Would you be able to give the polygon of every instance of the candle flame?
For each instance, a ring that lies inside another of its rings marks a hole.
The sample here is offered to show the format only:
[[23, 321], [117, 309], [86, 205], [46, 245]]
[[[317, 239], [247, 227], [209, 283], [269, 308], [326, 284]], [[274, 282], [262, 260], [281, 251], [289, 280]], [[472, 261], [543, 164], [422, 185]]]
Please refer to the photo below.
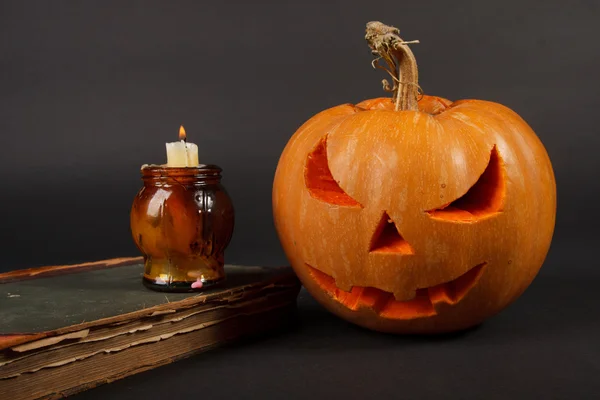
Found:
[[186, 133], [184, 128], [183, 125], [181, 125], [179, 131], [179, 140], [186, 140]]

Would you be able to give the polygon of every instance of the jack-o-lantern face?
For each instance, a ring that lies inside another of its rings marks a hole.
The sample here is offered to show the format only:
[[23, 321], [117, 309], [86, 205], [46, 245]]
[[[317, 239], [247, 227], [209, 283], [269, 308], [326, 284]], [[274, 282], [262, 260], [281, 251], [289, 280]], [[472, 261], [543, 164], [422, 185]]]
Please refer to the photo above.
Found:
[[419, 103], [419, 111], [394, 112], [390, 99], [374, 99], [356, 105], [342, 105], [319, 113], [304, 124], [291, 139], [281, 157], [274, 182], [273, 202], [276, 227], [285, 252], [307, 290], [329, 310], [362, 326], [389, 332], [440, 332], [466, 328], [480, 322], [508, 305], [526, 289], [543, 263], [552, 237], [556, 204], [554, 176], [545, 149], [528, 125], [512, 111], [498, 104], [474, 100], [454, 102], [426, 95]]

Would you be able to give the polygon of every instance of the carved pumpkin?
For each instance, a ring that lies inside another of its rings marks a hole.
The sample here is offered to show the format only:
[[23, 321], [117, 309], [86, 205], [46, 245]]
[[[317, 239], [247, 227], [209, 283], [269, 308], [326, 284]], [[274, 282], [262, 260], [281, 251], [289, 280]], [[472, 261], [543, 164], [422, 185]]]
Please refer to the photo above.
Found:
[[555, 222], [556, 190], [552, 166], [543, 145], [529, 126], [514, 112], [500, 104], [477, 100], [452, 101], [428, 95], [418, 99], [416, 63], [407, 43], [400, 40], [397, 29], [372, 22], [367, 27], [367, 38], [375, 54], [387, 62], [391, 73], [398, 62], [401, 78], [396, 78], [392, 89], [396, 101], [386, 98], [368, 100], [356, 105], [345, 104], [318, 113], [298, 129], [283, 151], [276, 172], [273, 189], [274, 220], [282, 246], [291, 264], [309, 293], [330, 311], [349, 321], [374, 330], [398, 333], [432, 333], [459, 330], [475, 325], [509, 305], [529, 286], [543, 263], [551, 242]]

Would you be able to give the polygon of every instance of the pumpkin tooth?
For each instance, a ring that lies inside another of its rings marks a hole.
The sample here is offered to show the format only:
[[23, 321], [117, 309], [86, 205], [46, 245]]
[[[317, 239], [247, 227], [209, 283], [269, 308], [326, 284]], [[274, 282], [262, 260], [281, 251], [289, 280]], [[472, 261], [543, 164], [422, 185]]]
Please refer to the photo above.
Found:
[[393, 298], [392, 294], [381, 290], [376, 288], [368, 287], [363, 290], [363, 291], [359, 299], [359, 303], [360, 307], [369, 308], [373, 310], [374, 312], [379, 313], [391, 298]]
[[449, 289], [448, 284], [444, 283], [427, 289], [428, 290], [428, 294], [433, 304], [437, 305], [441, 303], [454, 304], [452, 298], [451, 294], [449, 293]]
[[487, 265], [487, 261], [475, 266], [465, 273], [454, 280], [434, 286], [428, 289], [429, 295], [434, 305], [435, 304], [444, 303], [452, 305], [456, 304], [464, 298], [476, 284], [482, 275], [484, 270]]
[[334, 297], [341, 303], [350, 309], [356, 311], [359, 307], [359, 302], [362, 294], [365, 288], [356, 286], [355, 285], [350, 292], [346, 292], [340, 289], [336, 289]]
[[396, 301], [392, 296], [379, 313], [381, 317], [392, 319], [401, 319], [405, 320], [426, 317], [436, 315], [436, 311], [429, 297], [427, 290], [420, 289], [416, 291], [416, 295], [414, 299], [409, 301]]

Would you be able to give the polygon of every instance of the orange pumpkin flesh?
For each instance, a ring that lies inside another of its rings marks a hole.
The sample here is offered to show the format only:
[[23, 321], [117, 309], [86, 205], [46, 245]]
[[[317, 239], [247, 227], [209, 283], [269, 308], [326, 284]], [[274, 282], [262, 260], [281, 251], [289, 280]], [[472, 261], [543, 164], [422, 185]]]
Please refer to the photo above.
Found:
[[354, 286], [350, 292], [341, 291], [336, 285], [333, 278], [308, 265], [309, 272], [314, 281], [329, 295], [337, 301], [350, 309], [355, 311], [360, 308], [368, 308], [384, 318], [399, 319], [409, 319], [435, 315], [435, 305], [445, 303], [453, 305], [459, 302], [477, 282], [487, 263], [483, 263], [476, 266], [463, 275], [452, 281], [444, 283], [428, 288], [416, 290], [414, 299], [406, 301], [398, 301], [393, 298], [392, 294], [375, 288]]
[[307, 290], [330, 311], [349, 321], [371, 329], [399, 333], [435, 333], [467, 328], [498, 312], [517, 298], [530, 284], [544, 261], [553, 235], [556, 204], [556, 189], [551, 163], [543, 146], [533, 131], [516, 113], [499, 104], [476, 100], [451, 101], [433, 96], [423, 96], [418, 103], [418, 110], [395, 110], [395, 103], [387, 98], [367, 100], [355, 105], [339, 105], [313, 116], [293, 136], [281, 155], [273, 185], [273, 206], [276, 229], [288, 259]]

